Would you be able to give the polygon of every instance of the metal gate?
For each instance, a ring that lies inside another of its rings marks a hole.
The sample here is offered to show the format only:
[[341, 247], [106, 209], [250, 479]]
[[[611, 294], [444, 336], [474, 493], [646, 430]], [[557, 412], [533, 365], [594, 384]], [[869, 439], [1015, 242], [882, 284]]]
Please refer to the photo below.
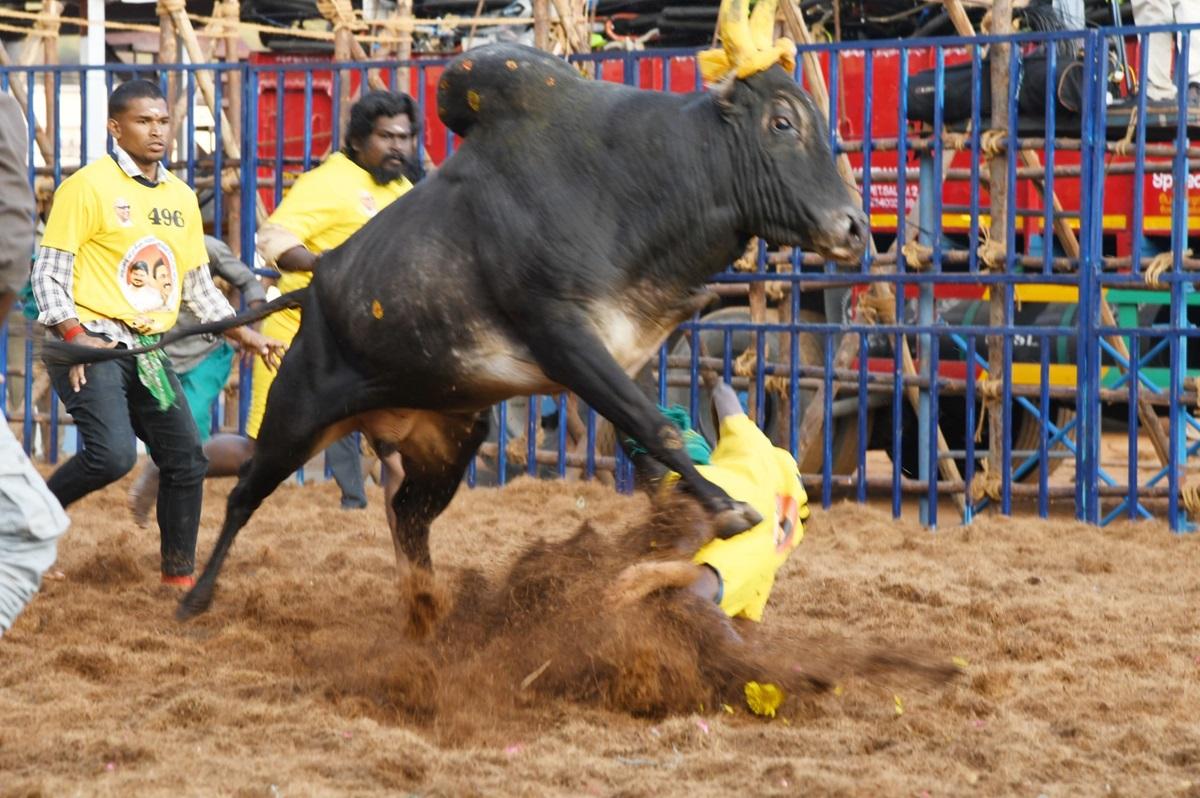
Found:
[[[638, 377], [663, 403], [680, 403], [711, 433], [700, 372], [713, 369], [732, 381], [760, 426], [798, 457], [812, 492], [827, 506], [836, 496], [888, 495], [897, 517], [911, 496], [924, 522], [935, 527], [948, 510], [966, 522], [990, 504], [1005, 512], [1067, 513], [1096, 524], [1118, 517], [1166, 519], [1173, 530], [1189, 529], [1188, 510], [1200, 511], [1189, 460], [1199, 449], [1200, 353], [1190, 352], [1196, 261], [1189, 240], [1200, 233], [1200, 200], [1194, 201], [1200, 122], [1186, 110], [1187, 42], [1200, 31], [1168, 27], [989, 37], [824, 44], [800, 50], [817, 54], [829, 89], [829, 137], [860, 188], [876, 246], [855, 269], [837, 268], [810, 253], [769, 248], [765, 242], [711, 281], [722, 306], [685, 324]], [[106, 87], [133, 74], [161, 81], [179, 124], [170, 163], [199, 193], [216, 234], [252, 253], [257, 224], [294, 178], [340, 144], [339, 118], [364, 85], [406, 86], [424, 110], [423, 148], [441, 158], [453, 152], [456, 140], [438, 121], [431, 101], [444, 61], [339, 64], [263, 60], [252, 64], [111, 66], [101, 69]], [[622, 491], [632, 488], [632, 471], [604, 420], [566, 395], [509, 401], [493, 409], [493, 434], [469, 470], [470, 483], [504, 483], [516, 474], [611, 479]], [[88, 128], [88, 68], [61, 66], [0, 69], [0, 87], [30, 103], [30, 176], [45, 203], [51, 190], [98, 148], [98, 133]], [[9, 418], [21, 424], [25, 446], [52, 461], [74, 446], [68, 420], [36, 377], [36, 328], [13, 314], [2, 334]], [[600, 78], [669, 92], [699, 88], [693, 52], [654, 52], [582, 55], [579, 66]], [[1171, 31], [1181, 39], [1175, 108], [1148, 105], [1144, 91], [1128, 104], [1112, 102], [1122, 89], [1112, 80], [1119, 47], [1139, 75], [1146, 74], [1148, 32]], [[987, 47], [1009, 43], [1008, 128], [990, 129], [983, 89], [989, 74]], [[225, 429], [244, 430], [251, 375], [244, 369], [217, 417]], [[987, 189], [998, 168], [1010, 189], [1004, 217], [991, 235]], [[931, 117], [919, 124], [909, 118], [920, 87]]]

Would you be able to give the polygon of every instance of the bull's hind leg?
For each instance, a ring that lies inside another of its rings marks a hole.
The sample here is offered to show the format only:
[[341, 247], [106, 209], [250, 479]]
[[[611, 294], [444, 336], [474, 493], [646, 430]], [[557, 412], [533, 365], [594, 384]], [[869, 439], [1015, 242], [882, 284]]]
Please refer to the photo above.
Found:
[[420, 639], [427, 636], [446, 609], [443, 594], [434, 582], [429, 545], [430, 524], [448, 505], [455, 495], [469, 462], [488, 432], [488, 421], [485, 412], [465, 415], [441, 415], [415, 429], [399, 444], [405, 467], [404, 479], [393, 500], [395, 523], [392, 531], [397, 560], [398, 583], [406, 605], [408, 633]]
[[[228, 497], [225, 517], [219, 538], [199, 580], [183, 598], [176, 612], [177, 619], [186, 620], [207, 610], [212, 600], [218, 576], [235, 538], [267, 496], [306, 462], [313, 452], [344, 435], [347, 423], [330, 417], [330, 408], [338, 407], [343, 397], [317, 391], [309, 378], [312, 370], [296, 346], [283, 362], [269, 394], [266, 410], [251, 459], [242, 465], [238, 482]], [[354, 387], [328, 379], [330, 383], [354, 396]]]

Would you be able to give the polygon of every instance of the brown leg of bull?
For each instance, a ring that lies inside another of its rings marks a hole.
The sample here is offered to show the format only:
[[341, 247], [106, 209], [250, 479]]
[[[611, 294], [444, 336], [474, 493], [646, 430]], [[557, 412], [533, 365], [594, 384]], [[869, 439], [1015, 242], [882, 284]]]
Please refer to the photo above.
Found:
[[[401, 455], [397, 452], [391, 452], [380, 456], [381, 476], [381, 482], [384, 493], [384, 501], [388, 525], [395, 543], [397, 539], [395, 511], [393, 505], [396, 495], [404, 478], [404, 470]], [[397, 554], [401, 553], [397, 550]]]
[[586, 331], [590, 329], [586, 320], [564, 311], [527, 331], [524, 343], [532, 350], [548, 378], [576, 393], [618, 428], [642, 443], [653, 457], [680, 475], [688, 491], [698, 499], [713, 516], [715, 533], [722, 538], [727, 538], [752, 527], [762, 520], [761, 515], [747, 503], [733, 500], [724, 490], [702, 477], [686, 453], [679, 430], [665, 418], [612, 357], [600, 341]]
[[399, 445], [404, 458], [405, 474], [393, 500], [395, 523], [393, 530], [397, 559], [398, 584], [407, 615], [407, 634], [416, 639], [426, 638], [448, 608], [448, 594], [434, 579], [428, 541], [430, 524], [448, 505], [457, 491], [469, 462], [488, 432], [488, 413], [465, 415], [445, 415], [440, 426], [440, 445], [432, 448], [417, 448], [407, 441]]

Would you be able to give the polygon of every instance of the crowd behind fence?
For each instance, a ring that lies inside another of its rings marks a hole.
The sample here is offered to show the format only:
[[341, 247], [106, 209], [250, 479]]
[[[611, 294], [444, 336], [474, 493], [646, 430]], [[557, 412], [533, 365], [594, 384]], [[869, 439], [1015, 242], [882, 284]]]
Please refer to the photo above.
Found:
[[[829, 141], [850, 162], [875, 243], [857, 268], [836, 267], [811, 254], [761, 243], [711, 281], [720, 305], [684, 324], [637, 377], [648, 391], [687, 408], [701, 430], [713, 434], [701, 372], [717, 371], [741, 392], [751, 415], [777, 443], [795, 453], [812, 491], [826, 506], [838, 495], [888, 494], [896, 516], [913, 496], [923, 521], [936, 526], [949, 510], [966, 522], [992, 503], [1003, 511], [1068, 512], [1090, 522], [1156, 517], [1183, 531], [1200, 508], [1200, 483], [1188, 462], [1200, 448], [1200, 352], [1189, 352], [1197, 309], [1194, 240], [1200, 232], [1200, 199], [1194, 201], [1200, 118], [1187, 108], [1187, 28], [1140, 28], [986, 37], [813, 45], [830, 90]], [[341, 64], [287, 60], [246, 64], [57, 66], [0, 69], [0, 87], [29, 102], [30, 175], [43, 211], [53, 188], [97, 150], [96, 129], [87, 119], [89, 72], [102, 71], [105, 88], [134, 74], [161, 81], [177, 121], [169, 165], [197, 190], [214, 235], [232, 242], [251, 263], [257, 227], [296, 176], [339, 147], [345, 107], [365, 85], [400, 86], [415, 96], [424, 116], [422, 147], [438, 163], [454, 152], [456, 138], [437, 120], [433, 99], [444, 60]], [[503, 483], [519, 474], [610, 479], [623, 491], [632, 488], [632, 473], [610, 426], [574, 397], [524, 397], [493, 408], [493, 432], [468, 471], [469, 483]], [[39, 327], [13, 314], [0, 336], [9, 415], [30, 451], [52, 463], [78, 444], [35, 356]], [[577, 58], [580, 68], [600, 79], [671, 92], [701, 89], [692, 51], [600, 53]], [[1178, 33], [1177, 102], [1166, 109], [1113, 80], [1114, 48], [1124, 47], [1135, 75], [1145, 75], [1148, 32]], [[1008, 127], [993, 128], [986, 96], [992, 44], [1009, 43]], [[242, 368], [214, 417], [224, 430], [245, 430], [251, 374]], [[998, 165], [1010, 189], [1001, 236], [990, 235], [988, 191]]]

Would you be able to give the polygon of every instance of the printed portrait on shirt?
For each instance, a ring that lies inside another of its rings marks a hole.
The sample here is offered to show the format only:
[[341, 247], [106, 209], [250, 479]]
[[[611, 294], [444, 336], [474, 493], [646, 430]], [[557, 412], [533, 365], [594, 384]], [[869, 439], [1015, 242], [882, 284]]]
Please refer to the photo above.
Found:
[[153, 237], [147, 237], [136, 242], [126, 253], [119, 265], [118, 281], [125, 297], [133, 308], [141, 312], [150, 312], [173, 309], [177, 303], [178, 289], [178, 274], [172, 252], [164, 243]]
[[129, 227], [132, 223], [132, 211], [130, 202], [126, 199], [122, 197], [118, 197], [114, 202], [113, 207], [118, 223], [122, 227]]
[[370, 192], [363, 190], [360, 194], [360, 202], [363, 213], [368, 217], [374, 217], [378, 211], [377, 202]]

